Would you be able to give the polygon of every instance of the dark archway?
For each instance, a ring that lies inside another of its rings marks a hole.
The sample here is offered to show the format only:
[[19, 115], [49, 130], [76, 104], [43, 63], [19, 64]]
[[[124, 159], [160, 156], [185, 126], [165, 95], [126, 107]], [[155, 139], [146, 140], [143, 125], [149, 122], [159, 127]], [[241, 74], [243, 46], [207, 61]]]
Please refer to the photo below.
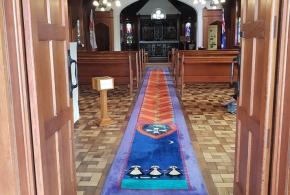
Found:
[[[196, 49], [197, 19], [197, 14], [195, 9], [184, 3], [174, 0], [167, 0], [166, 3], [170, 4], [176, 11], [176, 13], [166, 13], [166, 19], [160, 20], [151, 20], [151, 13], [143, 14], [138, 14], [149, 1], [150, 0], [140, 0], [123, 9], [120, 15], [121, 31], [121, 46], [122, 50], [135, 50], [143, 48], [147, 51], [150, 57], [167, 58], [168, 53], [172, 48], [187, 49]], [[190, 23], [190, 28], [186, 28], [186, 23]], [[160, 7], [162, 10], [162, 3], [160, 3]]]
[[109, 27], [106, 25], [102, 23], [99, 23], [95, 25], [96, 41], [97, 41], [98, 51], [109, 51], [110, 49]]
[[[138, 18], [137, 13], [149, 0], [140, 0], [136, 2], [135, 2], [124, 8], [120, 14], [121, 32], [121, 46], [122, 50], [137, 50], [139, 47], [138, 43], [139, 41], [139, 34], [138, 30], [139, 26], [139, 22]], [[131, 23], [132, 25], [132, 33], [133, 39], [131, 44], [130, 45], [126, 44], [126, 35], [125, 31], [126, 27], [126, 23]]]
[[180, 19], [180, 35], [181, 37], [185, 37], [186, 31], [186, 23], [190, 22], [192, 26], [192, 31], [190, 39], [190, 44], [186, 38], [184, 42], [183, 43], [181, 39], [180, 42], [181, 41], [179, 48], [182, 49], [196, 49], [196, 45], [197, 41], [196, 39], [197, 29], [197, 14], [196, 10], [192, 7], [182, 2], [175, 0], [168, 0], [181, 12]]
[[[215, 44], [217, 48], [215, 49], [221, 49], [222, 35], [222, 26], [223, 22], [221, 21], [215, 21], [209, 24], [209, 28], [212, 26], [216, 26], [216, 32], [213, 33], [216, 34], [214, 40], [216, 39], [216, 42], [213, 44]], [[212, 48], [210, 45], [210, 41], [211, 43], [210, 38], [211, 40], [210, 36], [210, 32], [208, 32], [208, 44], [207, 48], [209, 49], [213, 49]], [[207, 30], [210, 31], [209, 29]]]

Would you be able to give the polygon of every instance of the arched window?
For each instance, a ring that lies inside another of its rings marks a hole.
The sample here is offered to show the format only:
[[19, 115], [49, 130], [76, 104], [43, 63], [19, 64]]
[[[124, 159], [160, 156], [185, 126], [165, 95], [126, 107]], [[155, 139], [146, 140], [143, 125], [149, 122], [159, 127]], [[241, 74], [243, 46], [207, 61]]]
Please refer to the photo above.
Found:
[[187, 42], [190, 42], [191, 41], [191, 37], [192, 31], [191, 32], [192, 26], [193, 25], [189, 22], [186, 22], [185, 27], [185, 37]]
[[132, 24], [131, 23], [127, 23], [126, 26], [126, 33], [128, 34], [132, 34]]
[[127, 22], [126, 25], [126, 43], [130, 45], [131, 44], [133, 43], [133, 33], [132, 24], [129, 22]]

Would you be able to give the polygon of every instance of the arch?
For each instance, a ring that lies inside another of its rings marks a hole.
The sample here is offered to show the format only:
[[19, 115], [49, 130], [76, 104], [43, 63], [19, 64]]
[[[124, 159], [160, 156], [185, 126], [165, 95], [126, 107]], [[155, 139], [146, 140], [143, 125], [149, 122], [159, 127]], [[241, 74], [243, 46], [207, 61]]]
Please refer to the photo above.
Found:
[[[195, 10], [197, 14], [197, 31], [196, 35], [197, 43], [197, 47], [203, 47], [203, 9], [206, 7], [210, 7], [208, 1], [206, 5], [197, 4], [199, 5], [194, 5], [192, 0], [179, 0], [179, 1], [184, 3], [195, 9]], [[114, 45], [114, 49], [117, 51], [121, 50], [120, 37], [120, 14], [123, 9], [134, 3], [138, 1], [139, 0], [125, 0], [127, 1], [122, 1], [122, 3], [121, 7], [117, 8], [118, 7], [114, 7], [114, 41], [115, 39]]]
[[[121, 40], [121, 50], [134, 50], [138, 49], [140, 45], [137, 41], [137, 37], [141, 38], [140, 42], [141, 41], [145, 41], [145, 39], [153, 41], [162, 40], [171, 40], [176, 41], [179, 36], [185, 36], [185, 23], [189, 22], [193, 25], [189, 36], [186, 42], [181, 42], [179, 45], [182, 48], [189, 48], [190, 44], [193, 49], [196, 45], [197, 31], [196, 25], [197, 21], [197, 14], [196, 9], [182, 2], [174, 0], [160, 0], [156, 1], [150, 0], [140, 0], [131, 4], [126, 7], [120, 12], [121, 32], [120, 38]], [[144, 21], [148, 25], [150, 14], [152, 18], [152, 12], [157, 9], [161, 9], [168, 17], [165, 21], [163, 20], [157, 21], [151, 20], [150, 25], [154, 25], [155, 32], [159, 29], [160, 33], [154, 34], [159, 36], [154, 36], [152, 34], [151, 38], [144, 37], [143, 27]], [[126, 23], [131, 23], [133, 26], [132, 36], [126, 33]], [[127, 37], [134, 37], [132, 44], [127, 44]], [[166, 48], [171, 47], [177, 47], [178, 45], [167, 45]], [[169, 29], [168, 31], [164, 31], [164, 28]], [[148, 19], [143, 19], [145, 15]], [[162, 26], [162, 30], [158, 28], [156, 28]], [[143, 21], [143, 22], [139, 23], [138, 20]], [[164, 32], [170, 32], [172, 33], [163, 33]], [[176, 30], [176, 25], [178, 27]]]
[[97, 23], [95, 26], [96, 40], [98, 48], [98, 51], [109, 51], [110, 49], [110, 35], [109, 26], [103, 23]]
[[209, 21], [209, 25], [214, 25], [215, 24], [220, 25], [224, 22], [220, 20], [211, 20], [213, 21]]
[[209, 21], [209, 26], [214, 25], [216, 25], [218, 27], [217, 31], [218, 29], [217, 34], [217, 40], [219, 40], [217, 43], [217, 48], [220, 49], [221, 47], [222, 31], [222, 23], [224, 23], [220, 20], [219, 20], [213, 19], [215, 20]]

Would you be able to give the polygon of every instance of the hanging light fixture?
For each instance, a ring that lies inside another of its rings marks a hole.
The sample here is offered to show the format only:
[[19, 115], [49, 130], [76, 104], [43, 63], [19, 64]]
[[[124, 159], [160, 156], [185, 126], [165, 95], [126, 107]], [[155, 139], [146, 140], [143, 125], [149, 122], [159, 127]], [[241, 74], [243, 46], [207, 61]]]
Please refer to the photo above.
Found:
[[226, 2], [226, 0], [193, 0], [193, 4], [195, 5], [200, 4], [205, 5], [206, 3], [206, 1], [210, 1], [210, 4], [212, 8], [216, 9], [218, 7], [216, 6]]
[[166, 14], [159, 8], [157, 8], [151, 15], [151, 19], [159, 20], [164, 19], [166, 19]]
[[116, 6], [119, 7], [121, 6], [121, 4], [120, 0], [116, 0], [115, 3]]
[[213, 0], [213, 2], [215, 5], [219, 5], [220, 4], [219, 0]]
[[108, 10], [107, 11], [111, 9], [113, 1], [115, 3], [116, 7], [120, 7], [121, 5], [121, 4], [120, 0], [93, 0], [92, 4], [96, 7], [96, 11], [104, 11]]
[[96, 0], [94, 0], [93, 3], [94, 6], [97, 7], [100, 5], [98, 1]]

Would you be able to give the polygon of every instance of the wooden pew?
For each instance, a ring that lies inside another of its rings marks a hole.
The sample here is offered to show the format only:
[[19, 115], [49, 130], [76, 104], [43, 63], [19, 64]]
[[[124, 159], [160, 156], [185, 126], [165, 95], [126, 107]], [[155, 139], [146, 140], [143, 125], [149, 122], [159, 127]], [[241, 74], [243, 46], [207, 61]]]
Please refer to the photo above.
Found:
[[208, 82], [228, 82], [232, 84], [234, 82], [234, 78], [235, 66], [235, 58], [239, 55], [239, 51], [230, 49], [231, 50], [205, 50], [183, 51], [179, 51], [175, 54], [174, 69], [175, 80], [177, 87], [180, 87], [181, 95], [183, 95], [184, 85], [189, 83]]
[[140, 49], [138, 52], [139, 56], [138, 54], [139, 58], [139, 65], [140, 69], [139, 73], [141, 75], [139, 76], [141, 81], [142, 81], [146, 73], [145, 66], [146, 68], [145, 63], [146, 63], [145, 56], [145, 49]]
[[170, 67], [173, 78], [177, 77], [176, 76], [177, 60], [178, 56], [177, 53], [178, 55], [178, 50], [176, 48], [172, 48], [171, 53], [171, 63]]
[[211, 57], [212, 55], [214, 56], [218, 55], [217, 56], [223, 55], [224, 56], [230, 56], [234, 55], [235, 56], [239, 54], [239, 50], [235, 49], [224, 49], [220, 50], [180, 50], [178, 51], [182, 54], [185, 54], [187, 56], [194, 56], [198, 55], [205, 56], [203, 55], [208, 56], [210, 55]]
[[103, 76], [109, 76], [114, 78], [116, 85], [129, 85], [130, 96], [132, 95], [134, 83], [135, 80], [136, 84], [136, 87], [139, 87], [140, 79], [140, 67], [139, 52], [135, 51], [125, 52], [113, 52], [110, 51], [106, 52], [78, 52], [78, 63], [79, 85], [91, 85], [91, 81], [92, 77]]

